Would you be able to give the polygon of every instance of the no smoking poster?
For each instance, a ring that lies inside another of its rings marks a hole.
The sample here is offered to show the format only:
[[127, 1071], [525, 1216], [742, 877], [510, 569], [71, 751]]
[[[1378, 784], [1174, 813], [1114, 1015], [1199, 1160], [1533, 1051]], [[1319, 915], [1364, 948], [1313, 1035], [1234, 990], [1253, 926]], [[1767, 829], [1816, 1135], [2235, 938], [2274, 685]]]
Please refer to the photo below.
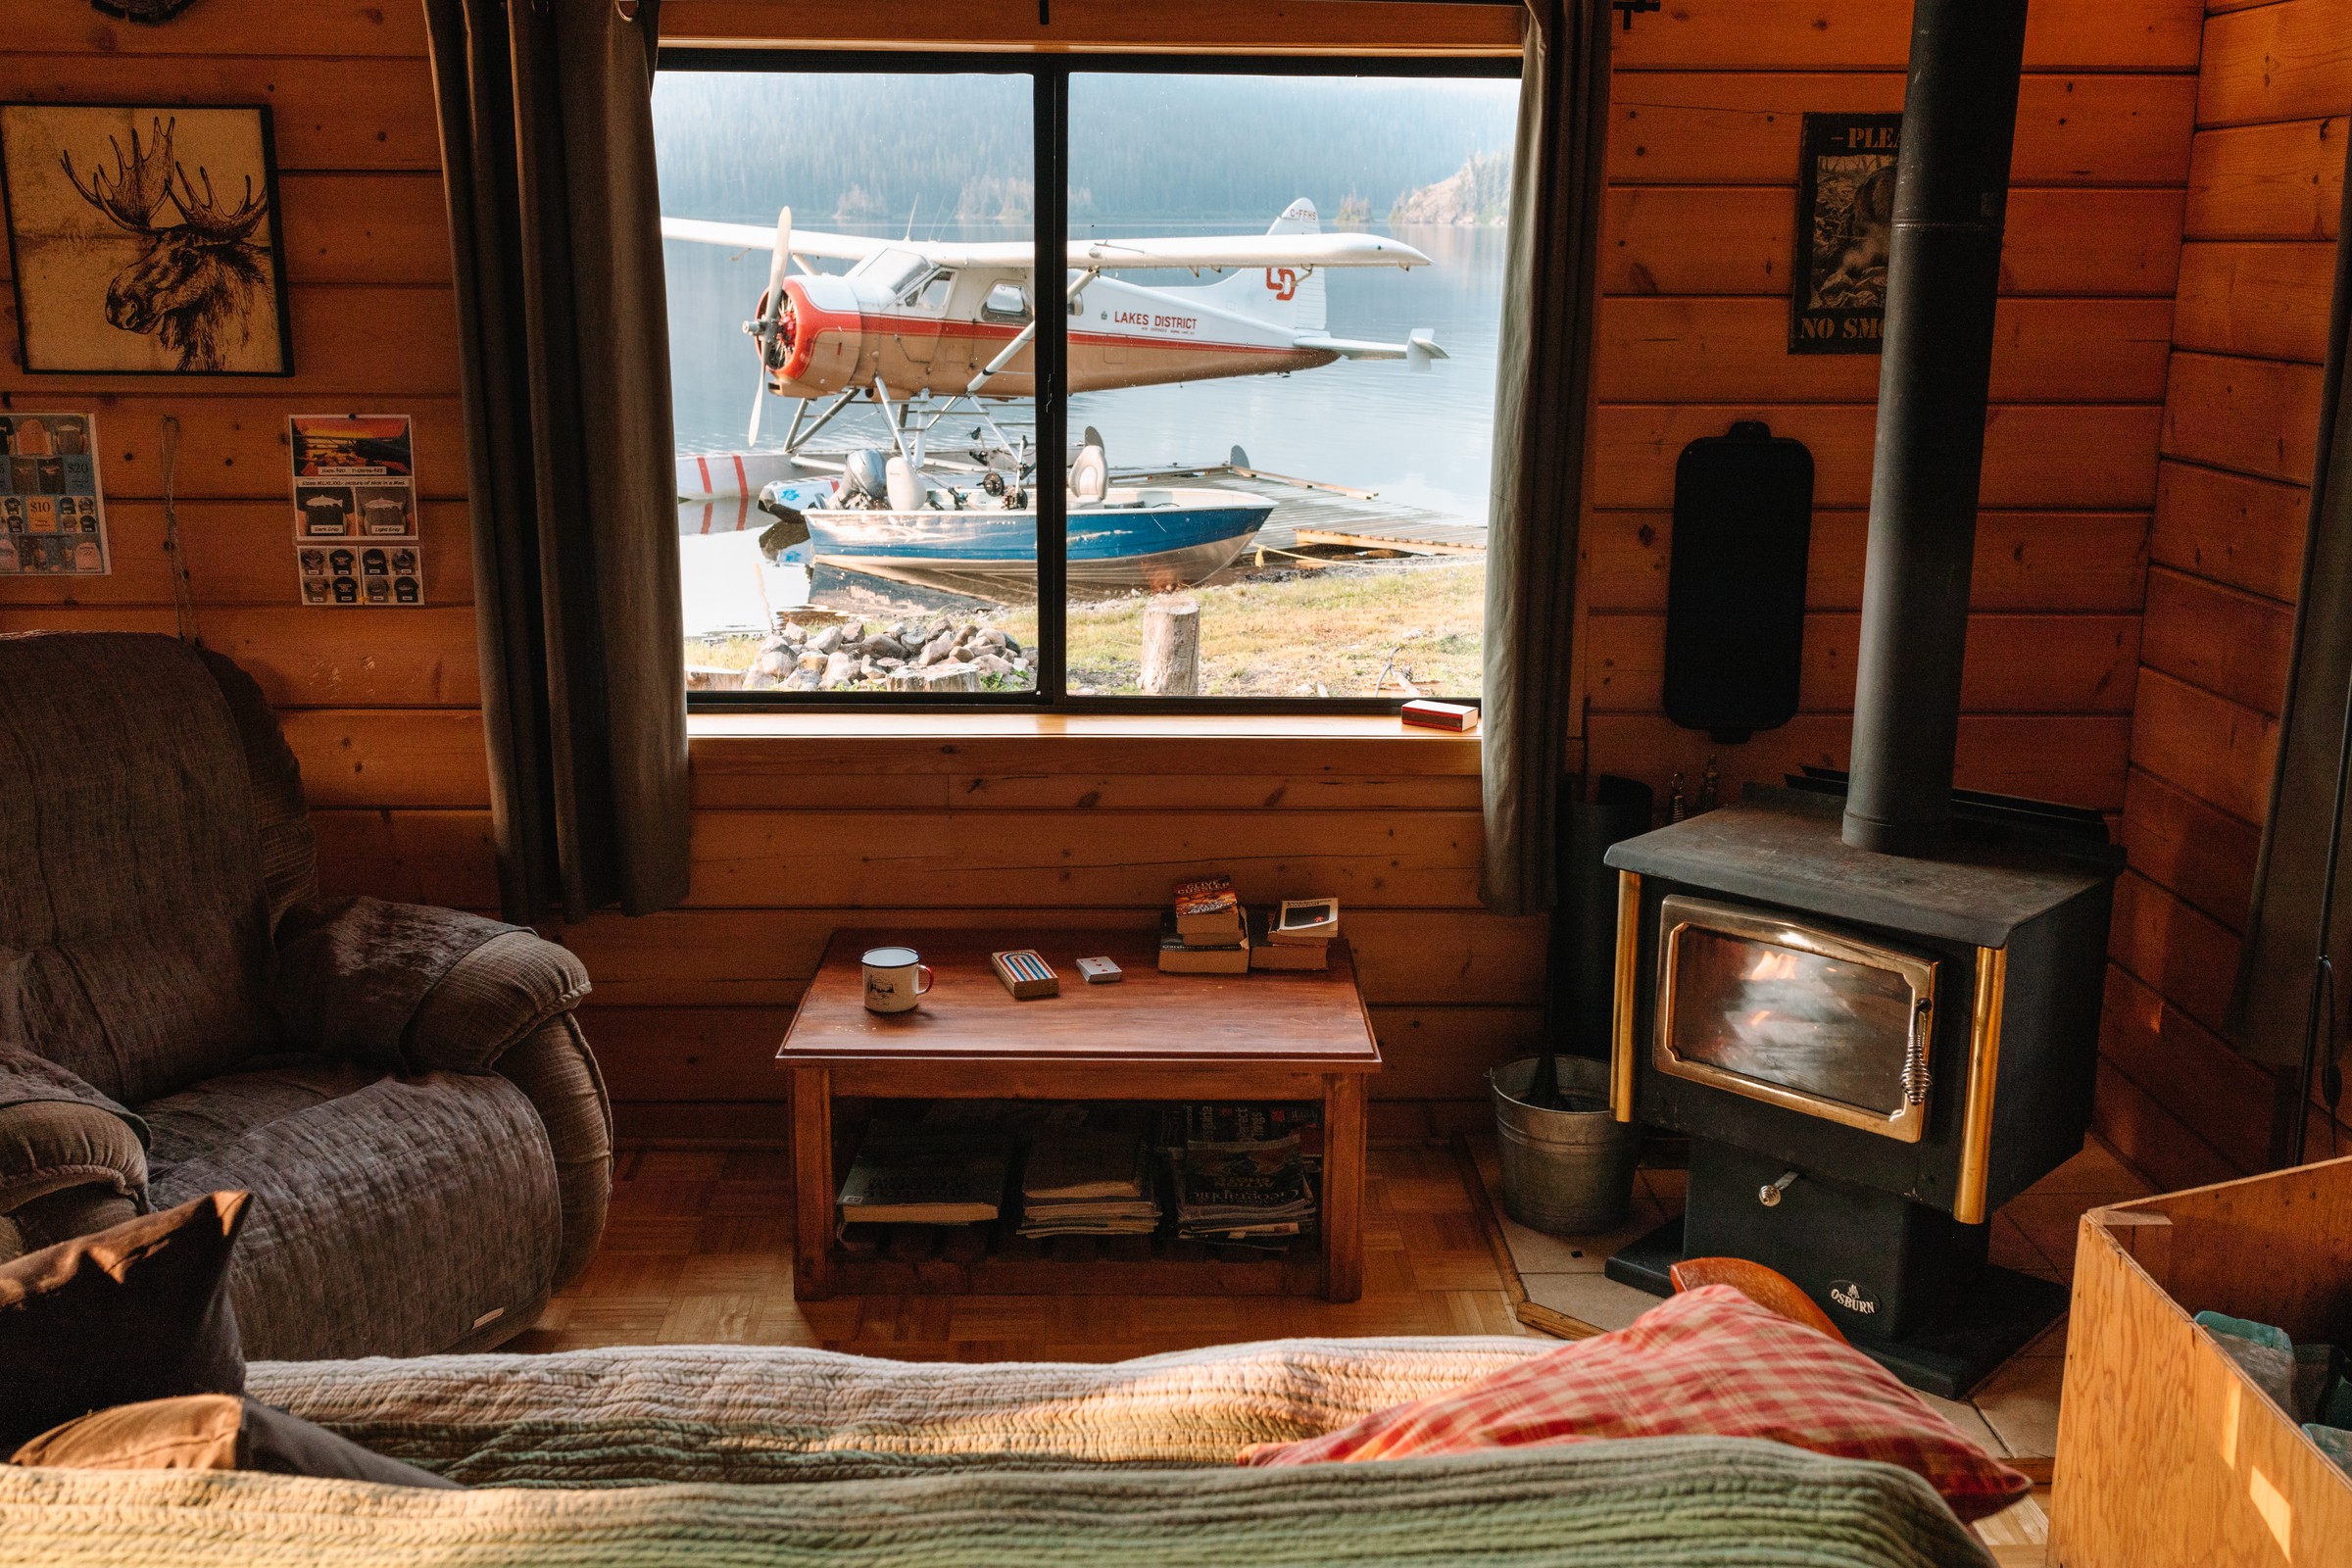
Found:
[[422, 605], [422, 563], [410, 416], [385, 415], [293, 416], [289, 420], [296, 565], [301, 603], [320, 607], [410, 607]]

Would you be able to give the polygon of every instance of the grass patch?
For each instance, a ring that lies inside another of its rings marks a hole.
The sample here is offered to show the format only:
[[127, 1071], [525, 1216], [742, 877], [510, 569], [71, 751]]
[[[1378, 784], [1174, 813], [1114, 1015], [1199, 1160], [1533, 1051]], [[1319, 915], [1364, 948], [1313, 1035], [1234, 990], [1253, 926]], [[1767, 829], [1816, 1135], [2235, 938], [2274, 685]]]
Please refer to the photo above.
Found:
[[[1279, 578], [1260, 578], [1186, 592], [1201, 606], [1202, 695], [1276, 697], [1372, 695], [1386, 664], [1431, 695], [1468, 697], [1483, 691], [1484, 560], [1424, 565], [1339, 565]], [[1068, 685], [1105, 695], [1138, 692], [1143, 616], [1150, 600], [1140, 596], [1097, 605], [1071, 605], [1068, 619]], [[999, 622], [1026, 645], [1035, 639], [1036, 613], [1024, 610]]]

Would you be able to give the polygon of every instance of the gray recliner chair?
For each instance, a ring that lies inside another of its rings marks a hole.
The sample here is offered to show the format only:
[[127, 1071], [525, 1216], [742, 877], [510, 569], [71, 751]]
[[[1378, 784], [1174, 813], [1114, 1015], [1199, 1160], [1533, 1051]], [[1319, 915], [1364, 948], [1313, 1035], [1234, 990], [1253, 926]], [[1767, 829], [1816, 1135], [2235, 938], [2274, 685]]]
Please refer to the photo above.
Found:
[[298, 766], [259, 687], [232, 662], [160, 635], [39, 633], [0, 637], [0, 1259], [223, 1188], [250, 1189], [257, 1199], [238, 1243], [230, 1288], [247, 1356], [256, 1360], [408, 1355], [488, 1348], [528, 1327], [551, 1293], [587, 1266], [603, 1228], [612, 1173], [611, 1108], [572, 1009], [590, 988], [576, 957], [527, 930], [444, 908], [320, 898]]

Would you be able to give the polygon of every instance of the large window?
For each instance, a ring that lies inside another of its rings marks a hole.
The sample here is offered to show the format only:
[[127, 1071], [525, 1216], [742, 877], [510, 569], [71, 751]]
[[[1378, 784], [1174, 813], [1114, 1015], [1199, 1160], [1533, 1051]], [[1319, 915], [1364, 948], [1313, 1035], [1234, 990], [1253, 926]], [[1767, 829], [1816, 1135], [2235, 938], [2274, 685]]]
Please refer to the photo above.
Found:
[[664, 212], [689, 686], [703, 705], [905, 703], [1118, 708], [1151, 701], [1239, 707], [1391, 706], [1412, 695], [1479, 696], [1492, 409], [1515, 81], [1483, 62], [1385, 76], [1319, 74], [1289, 62], [1210, 73], [1181, 60], [1053, 63], [829, 56], [667, 54], [654, 99]]

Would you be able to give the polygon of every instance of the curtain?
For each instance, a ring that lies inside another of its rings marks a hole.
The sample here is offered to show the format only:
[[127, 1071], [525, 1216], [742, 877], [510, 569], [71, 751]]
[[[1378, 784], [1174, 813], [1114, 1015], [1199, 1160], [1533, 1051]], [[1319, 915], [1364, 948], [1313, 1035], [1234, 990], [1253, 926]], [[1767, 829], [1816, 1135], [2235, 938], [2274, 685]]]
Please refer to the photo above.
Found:
[[1588, 462], [1610, 86], [1611, 11], [1605, 0], [1529, 0], [1499, 339], [1488, 564], [1483, 709], [1485, 847], [1480, 895], [1487, 906], [1507, 914], [1539, 913], [1556, 903], [1556, 815], [1567, 729], [1576, 702], [1572, 662], [1578, 534]]
[[650, 100], [659, 0], [624, 10], [612, 0], [425, 0], [460, 316], [483, 707], [502, 900], [507, 919], [532, 923], [558, 910], [570, 922], [612, 903], [634, 915], [680, 903], [688, 889], [690, 825], [666, 316]]
[[[2332, 1059], [2345, 1003], [2352, 998], [2352, 906], [2341, 872], [2328, 884], [2330, 831], [2339, 829], [2337, 790], [2352, 694], [2352, 401], [2346, 341], [2352, 334], [2352, 227], [2339, 241], [2317, 451], [2288, 686], [2282, 709], [2271, 803], [2261, 844], [2232, 1018], [2234, 1045], [2252, 1059], [2277, 1067], [2300, 1069], [2323, 909], [2332, 899], [2330, 945], [2337, 996], [2321, 1026], [2319, 1064]], [[2306, 1086], [2282, 1084], [2282, 1137], [2297, 1119], [2292, 1107]], [[2352, 221], [2352, 184], [2346, 185], [2344, 216]]]

